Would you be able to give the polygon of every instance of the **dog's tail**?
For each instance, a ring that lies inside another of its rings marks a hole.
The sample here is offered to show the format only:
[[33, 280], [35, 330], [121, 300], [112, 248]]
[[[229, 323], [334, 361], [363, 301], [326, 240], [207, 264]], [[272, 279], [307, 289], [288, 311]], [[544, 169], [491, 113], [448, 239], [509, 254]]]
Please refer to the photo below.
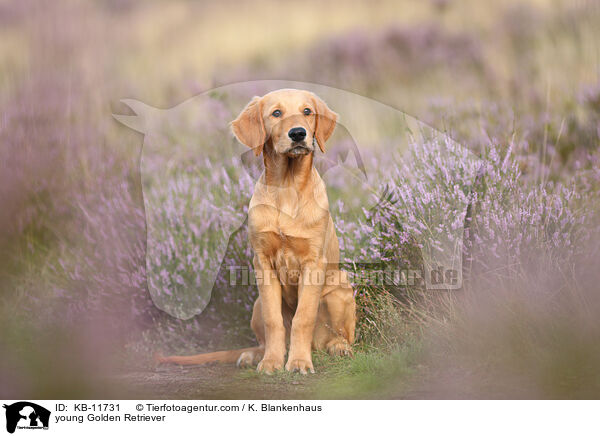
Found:
[[256, 346], [258, 347], [253, 347], [206, 353], [188, 356], [179, 356], [175, 355], [171, 356], [164, 356], [158, 353], [154, 356], [156, 361], [160, 363], [172, 363], [180, 365], [198, 365], [215, 362], [224, 363], [237, 363], [241, 355], [246, 352], [256, 355], [263, 348]]

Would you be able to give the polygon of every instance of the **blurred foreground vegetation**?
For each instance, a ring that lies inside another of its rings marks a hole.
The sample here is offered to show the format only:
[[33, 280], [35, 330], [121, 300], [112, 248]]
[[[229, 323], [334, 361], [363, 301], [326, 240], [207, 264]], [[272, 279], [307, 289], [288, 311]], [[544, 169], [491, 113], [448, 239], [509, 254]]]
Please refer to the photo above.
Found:
[[[320, 83], [361, 94], [397, 108], [452, 136], [488, 163], [487, 186], [472, 209], [470, 280], [462, 293], [399, 299], [388, 289], [362, 288], [359, 358], [349, 364], [327, 363], [338, 396], [377, 396], [383, 387], [376, 375], [407, 377], [417, 369], [428, 377], [423, 387], [430, 397], [598, 398], [599, 324], [597, 215], [600, 126], [600, 4], [589, 1], [478, 2], [449, 0], [352, 2], [220, 2], [104, 0], [96, 2], [70, 1], [41, 2], [1, 0], [0, 5], [0, 286], [0, 397], [105, 397], [113, 392], [97, 374], [118, 372], [156, 347], [188, 351], [249, 343], [246, 302], [215, 301], [206, 319], [180, 323], [157, 311], [145, 291], [144, 261], [145, 237], [139, 167], [141, 136], [117, 124], [110, 114], [128, 112], [119, 99], [132, 97], [165, 109], [199, 93], [235, 81], [283, 79]], [[402, 227], [404, 216], [385, 216]], [[219, 324], [225, 312], [235, 323]], [[402, 187], [406, 180], [395, 174], [396, 187]]]

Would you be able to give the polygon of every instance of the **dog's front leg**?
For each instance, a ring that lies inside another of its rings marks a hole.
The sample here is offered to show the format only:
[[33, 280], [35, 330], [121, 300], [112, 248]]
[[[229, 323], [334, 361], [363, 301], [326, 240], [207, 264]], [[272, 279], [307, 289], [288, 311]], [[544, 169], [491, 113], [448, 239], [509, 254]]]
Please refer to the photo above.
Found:
[[285, 330], [283, 322], [282, 309], [282, 294], [281, 285], [275, 271], [268, 267], [269, 263], [266, 261], [261, 262], [255, 258], [254, 265], [257, 276], [257, 282], [261, 301], [262, 315], [265, 331], [265, 352], [263, 358], [257, 367], [257, 371], [264, 372], [268, 374], [282, 369], [285, 355]]
[[303, 374], [309, 372], [314, 373], [311, 355], [311, 343], [319, 305], [320, 297], [324, 283], [325, 270], [322, 265], [315, 263], [309, 263], [303, 269], [301, 279], [298, 289], [299, 296], [297, 309], [293, 318], [292, 323], [290, 341], [290, 349], [287, 363], [285, 368], [289, 371], [298, 371]]

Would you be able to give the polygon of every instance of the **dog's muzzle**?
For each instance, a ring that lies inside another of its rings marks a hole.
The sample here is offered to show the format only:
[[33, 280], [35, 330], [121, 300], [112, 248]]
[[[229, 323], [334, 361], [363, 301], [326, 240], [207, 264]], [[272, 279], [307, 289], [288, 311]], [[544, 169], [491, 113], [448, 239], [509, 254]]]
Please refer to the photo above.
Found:
[[307, 146], [305, 141], [303, 141], [299, 143], [292, 143], [290, 148], [286, 151], [286, 154], [292, 156], [300, 156], [309, 154], [312, 150]]

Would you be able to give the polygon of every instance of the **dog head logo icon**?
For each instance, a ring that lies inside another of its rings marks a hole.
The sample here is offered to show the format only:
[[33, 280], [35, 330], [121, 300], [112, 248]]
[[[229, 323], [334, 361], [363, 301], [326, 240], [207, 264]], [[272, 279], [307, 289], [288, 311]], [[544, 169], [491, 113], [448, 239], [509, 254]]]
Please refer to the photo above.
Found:
[[6, 410], [6, 429], [10, 434], [14, 433], [16, 429], [48, 429], [51, 412], [43, 407], [31, 402], [22, 401], [7, 405], [2, 405]]

